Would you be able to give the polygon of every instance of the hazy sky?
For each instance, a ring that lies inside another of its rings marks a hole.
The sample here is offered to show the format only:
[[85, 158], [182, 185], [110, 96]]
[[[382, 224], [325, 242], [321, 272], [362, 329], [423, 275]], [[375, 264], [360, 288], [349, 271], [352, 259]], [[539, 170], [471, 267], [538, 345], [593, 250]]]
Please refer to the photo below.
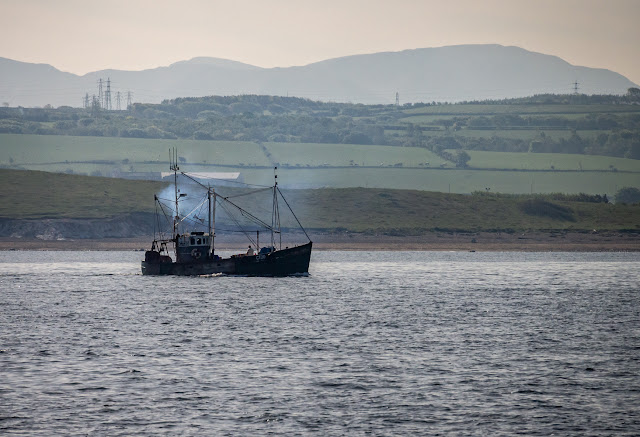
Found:
[[346, 55], [461, 44], [493, 43], [519, 46], [528, 50], [559, 56], [572, 64], [615, 70], [640, 85], [640, 0], [317, 0], [103, 0], [0, 0], [0, 56], [27, 62], [48, 63], [61, 70], [80, 74], [108, 68], [134, 70], [158, 67], [199, 56], [226, 58], [264, 67], [300, 65]]

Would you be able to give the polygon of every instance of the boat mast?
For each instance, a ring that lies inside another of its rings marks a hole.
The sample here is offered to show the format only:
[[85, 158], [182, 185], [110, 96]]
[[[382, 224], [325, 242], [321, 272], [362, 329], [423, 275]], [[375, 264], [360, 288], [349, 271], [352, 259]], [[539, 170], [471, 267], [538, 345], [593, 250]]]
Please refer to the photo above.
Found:
[[208, 190], [209, 214], [209, 226], [210, 246], [209, 251], [210, 257], [213, 257], [215, 247], [214, 243], [215, 233], [215, 216], [216, 198], [215, 189], [210, 186]]
[[277, 194], [278, 192], [277, 171], [277, 167], [274, 167], [274, 176], [273, 199], [272, 224], [271, 229], [271, 243], [275, 248], [275, 241], [273, 233], [275, 229], [279, 236], [279, 249], [281, 249], [282, 243], [282, 235], [280, 227], [280, 220], [278, 202], [278, 198]]
[[178, 207], [178, 201], [177, 173], [179, 169], [177, 162], [177, 149], [173, 147], [173, 154], [170, 148], [170, 170], [174, 171], [174, 183], [175, 205], [175, 214], [173, 222], [173, 238], [175, 239], [177, 234], [178, 228], [179, 218]]

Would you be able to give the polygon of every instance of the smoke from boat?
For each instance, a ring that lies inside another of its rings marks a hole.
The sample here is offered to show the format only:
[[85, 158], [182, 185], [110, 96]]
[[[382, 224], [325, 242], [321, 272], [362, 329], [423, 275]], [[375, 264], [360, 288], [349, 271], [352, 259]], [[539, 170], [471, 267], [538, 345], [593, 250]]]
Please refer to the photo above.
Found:
[[[273, 187], [265, 186], [247, 186], [243, 187], [225, 186], [216, 186], [215, 181], [200, 180], [206, 185], [210, 184], [215, 190], [217, 197], [215, 212], [215, 231], [218, 236], [244, 234], [255, 240], [256, 232], [260, 232], [260, 244], [270, 244], [271, 232], [264, 224], [270, 226], [274, 224]], [[182, 175], [178, 175], [178, 208], [181, 221], [178, 227], [178, 233], [198, 231], [208, 232], [208, 212], [207, 189]], [[302, 243], [306, 240], [294, 216], [278, 194], [278, 207], [283, 247]], [[164, 233], [170, 235], [172, 230], [176, 196], [175, 184], [171, 183], [157, 195], [159, 206], [159, 223]], [[274, 234], [276, 244], [280, 243], [280, 235]], [[297, 215], [296, 205], [291, 205]]]

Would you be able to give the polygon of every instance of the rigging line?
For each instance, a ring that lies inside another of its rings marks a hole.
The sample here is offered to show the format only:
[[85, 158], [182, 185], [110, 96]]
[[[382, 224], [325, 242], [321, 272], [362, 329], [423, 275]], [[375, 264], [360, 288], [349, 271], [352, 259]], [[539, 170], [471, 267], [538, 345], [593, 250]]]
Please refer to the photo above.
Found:
[[211, 187], [207, 186], [206, 186], [200, 182], [196, 179], [185, 172], [181, 172], [181, 174], [194, 182], [202, 187], [208, 191], [209, 191]]
[[163, 198], [158, 197], [156, 198], [159, 202], [161, 200], [165, 202], [168, 202], [173, 203], [174, 201], [173, 199]]
[[170, 228], [171, 227], [171, 223], [169, 220], [168, 216], [163, 207], [163, 205], [157, 197], [157, 195], [155, 198], [157, 203], [160, 207], [163, 214], [167, 222], [167, 224]]
[[222, 181], [226, 183], [230, 183], [251, 187], [270, 188], [270, 186], [268, 186], [257, 184], [251, 184], [227, 179], [211, 178], [210, 179]]
[[297, 217], [290, 206], [286, 199], [283, 195], [279, 188], [280, 187], [276, 187], [277, 190], [292, 214], [300, 227], [310, 242], [311, 240], [303, 226], [301, 224]]
[[269, 190], [273, 187], [265, 187], [267, 188], [262, 188], [258, 190], [256, 190], [241, 194], [226, 196], [220, 196], [224, 199], [235, 198], [258, 193]]
[[164, 204], [158, 201], [158, 203], [161, 207], [161, 209], [170, 226], [171, 226], [171, 221], [169, 217], [165, 211], [163, 207], [166, 207], [171, 213], [171, 220], [173, 217], [173, 207], [166, 204]]
[[[252, 187], [271, 188], [270, 186], [261, 185], [257, 184], [250, 184], [242, 182], [225, 179], [209, 177], [204, 176], [199, 178], [204, 179], [208, 179], [222, 181], [228, 183], [233, 183]], [[208, 187], [196, 180], [196, 179], [185, 172], [181, 172], [181, 175], [182, 174], [200, 185], [206, 189], [210, 188]], [[194, 173], [192, 174], [196, 174], [198, 173]]]
[[[159, 205], [160, 204], [162, 206], [166, 207], [168, 210], [173, 211], [173, 210], [168, 204], [164, 203], [161, 202], [160, 199], [156, 199]], [[167, 202], [169, 201], [167, 200], [166, 200]], [[163, 211], [164, 213], [164, 208]]]
[[[163, 215], [167, 221], [167, 226], [170, 226], [170, 224], [167, 217], [162, 208], [162, 205], [158, 202], [156, 202], [155, 212], [154, 229], [154, 240], [156, 240], [156, 231], [160, 240], [163, 240], [165, 237], [160, 220], [160, 215], [158, 211], [158, 206], [160, 207], [163, 213]], [[157, 227], [157, 232], [156, 229], [156, 225]]]
[[198, 218], [197, 220], [188, 216], [184, 216], [180, 221], [179, 223], [186, 222], [191, 224], [197, 227], [201, 227], [206, 229], [206, 224], [205, 226], [204, 219], [200, 219]]
[[184, 221], [188, 222], [195, 226], [203, 227], [204, 228], [206, 227], [204, 223], [197, 221], [191, 218], [185, 217], [181, 220], [181, 222]]
[[234, 215], [229, 212], [226, 206], [222, 203], [220, 203], [220, 206], [224, 209], [227, 214], [236, 224], [240, 229], [251, 243], [253, 245], [257, 247], [257, 242], [254, 241], [249, 235], [247, 231], [245, 231], [244, 227], [240, 224]]
[[[270, 230], [273, 232], [279, 232], [269, 225], [255, 216], [234, 203], [229, 200], [220, 196], [216, 196], [216, 200], [219, 197], [226, 202], [238, 209], [243, 216], [248, 218]], [[188, 178], [192, 180], [199, 185], [208, 190], [211, 189], [198, 181], [184, 172], [181, 172], [181, 174]], [[225, 209], [230, 217], [233, 215], [228, 212], [225, 207]], [[273, 187], [266, 187], [270, 189]]]
[[259, 224], [272, 231], [275, 231], [272, 227], [263, 221], [253, 215], [247, 211], [237, 205], [226, 198], [221, 199], [238, 209], [242, 215], [253, 220], [255, 222]]
[[153, 233], [154, 237], [154, 242], [156, 239], [156, 222], [157, 224], [159, 229], [159, 222], [158, 207], [156, 202], [155, 204], [155, 212], [154, 229]]
[[[186, 220], [191, 223], [199, 226], [203, 226], [205, 225], [201, 222], [196, 221], [188, 217], [192, 212], [200, 206], [202, 206], [207, 199], [206, 198], [198, 205], [188, 214], [184, 216], [183, 217], [178, 223], [181, 223]], [[164, 209], [162, 209], [166, 219], [169, 227], [170, 226], [171, 228], [171, 223]], [[170, 210], [172, 208], [167, 205], [163, 205], [166, 207]], [[162, 203], [158, 201], [158, 203], [161, 207], [162, 208], [163, 204]]]
[[207, 200], [206, 197], [205, 199], [201, 201], [201, 203], [194, 207], [189, 213], [185, 214], [183, 218], [178, 222], [178, 224], [181, 223], [191, 215], [194, 211], [202, 206]]
[[[198, 220], [204, 223], [204, 219], [202, 219], [197, 215], [202, 215], [204, 204], [204, 202], [202, 202], [198, 211], [193, 217]], [[208, 200], [207, 198], [206, 200]]]
[[249, 232], [254, 233], [257, 231], [259, 231], [259, 229], [253, 230], [249, 230], [247, 231], [229, 228], [217, 228], [217, 231], [232, 233], [238, 233], [242, 232], [244, 233]]

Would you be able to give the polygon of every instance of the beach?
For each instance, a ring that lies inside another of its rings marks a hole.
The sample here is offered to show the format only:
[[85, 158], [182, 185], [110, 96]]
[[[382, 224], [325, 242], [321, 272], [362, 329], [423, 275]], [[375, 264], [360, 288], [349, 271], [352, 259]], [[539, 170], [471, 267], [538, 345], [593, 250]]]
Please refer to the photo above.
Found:
[[[548, 232], [522, 232], [516, 233], [494, 232], [463, 233], [451, 232], [434, 232], [413, 236], [367, 235], [355, 233], [310, 233], [314, 245], [314, 250], [340, 250], [367, 251], [371, 250], [406, 251], [514, 251], [537, 252], [589, 252], [612, 251], [640, 251], [640, 232], [580, 232], [550, 231]], [[78, 239], [59, 239], [53, 240], [18, 238], [0, 238], [0, 250], [100, 250], [145, 250], [150, 248], [153, 236], [130, 238]], [[246, 240], [239, 236], [220, 238], [215, 247], [220, 250], [245, 250]]]

